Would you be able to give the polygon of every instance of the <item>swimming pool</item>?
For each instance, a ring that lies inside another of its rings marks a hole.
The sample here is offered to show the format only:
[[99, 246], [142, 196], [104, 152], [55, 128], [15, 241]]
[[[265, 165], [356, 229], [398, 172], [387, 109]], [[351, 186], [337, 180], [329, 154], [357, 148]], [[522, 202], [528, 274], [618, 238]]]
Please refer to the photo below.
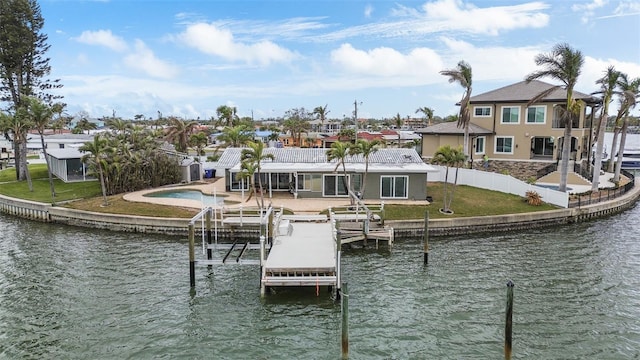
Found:
[[164, 198], [186, 199], [193, 200], [201, 201], [204, 206], [224, 205], [224, 196], [215, 196], [203, 194], [201, 191], [195, 190], [170, 190], [166, 191], [160, 191], [149, 193], [144, 195], [145, 197]]

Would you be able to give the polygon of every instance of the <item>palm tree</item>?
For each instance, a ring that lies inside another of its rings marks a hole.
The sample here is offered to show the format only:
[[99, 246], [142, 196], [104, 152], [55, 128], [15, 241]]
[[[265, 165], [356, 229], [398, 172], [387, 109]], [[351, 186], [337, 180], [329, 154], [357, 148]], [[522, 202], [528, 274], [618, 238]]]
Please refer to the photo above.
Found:
[[232, 107], [225, 105], [220, 105], [216, 110], [218, 117], [224, 126], [231, 127], [236, 126], [237, 114], [236, 116], [237, 111], [237, 107]]
[[298, 108], [287, 112], [290, 113], [290, 117], [283, 121], [283, 131], [289, 131], [294, 141], [295, 146], [301, 147], [301, 143], [302, 133], [307, 132], [310, 128], [310, 123], [306, 119], [302, 118], [298, 112]]
[[[455, 189], [457, 185], [458, 169], [465, 161], [466, 157], [462, 151], [462, 147], [453, 148], [449, 145], [444, 145], [437, 149], [431, 161], [435, 164], [445, 165], [446, 169], [444, 187], [443, 207], [440, 211], [446, 214], [452, 214], [451, 205], [454, 195]], [[449, 167], [456, 167], [456, 172], [453, 189], [449, 192], [448, 189], [448, 181]]]
[[381, 142], [376, 139], [369, 141], [362, 139], [360, 139], [350, 148], [349, 153], [352, 155], [362, 155], [365, 161], [365, 171], [363, 177], [362, 184], [360, 190], [361, 195], [361, 199], [364, 199], [365, 194], [366, 182], [368, 173], [369, 163], [369, 159], [371, 155], [375, 153], [378, 149]]
[[331, 148], [326, 151], [326, 156], [328, 161], [330, 162], [334, 160], [338, 160], [333, 171], [336, 172], [338, 167], [342, 166], [343, 172], [343, 184], [351, 200], [352, 205], [353, 203], [353, 199], [351, 195], [350, 179], [349, 179], [346, 171], [345, 158], [349, 155], [350, 147], [349, 143], [345, 143], [340, 141], [335, 141], [331, 146]]
[[424, 117], [427, 121], [427, 125], [430, 126], [432, 125], [432, 122], [434, 114], [434, 110], [431, 108], [424, 106], [426, 107], [421, 107], [416, 110], [415, 113], [423, 113]]
[[[252, 163], [248, 161], [241, 161], [241, 171], [237, 173], [238, 180], [245, 181], [245, 180], [249, 181], [249, 193], [247, 198], [244, 202], [248, 202], [254, 194], [256, 194], [255, 178], [255, 174], [257, 170], [257, 163]], [[256, 196], [257, 207], [261, 207], [258, 196]], [[244, 187], [244, 184], [240, 185]]]
[[14, 115], [0, 113], [0, 122], [2, 127], [2, 131], [6, 134], [11, 134], [13, 145], [14, 143], [14, 155], [16, 166], [16, 179], [20, 181], [26, 180], [30, 191], [33, 191], [33, 187], [28, 167], [27, 166], [27, 137], [26, 135], [28, 131], [32, 126], [25, 108], [20, 108]]
[[199, 133], [192, 134], [189, 139], [189, 143], [192, 147], [196, 149], [197, 156], [201, 156], [205, 154], [204, 149], [207, 145], [208, 143], [208, 139], [207, 135], [203, 132], [197, 132]]
[[194, 129], [198, 124], [196, 121], [185, 121], [180, 119], [176, 117], [170, 117], [168, 121], [169, 127], [165, 138], [176, 146], [176, 151], [184, 153], [187, 151], [188, 144], [188, 140], [190, 136]]
[[120, 118], [111, 118], [107, 120], [105, 125], [111, 129], [116, 133], [119, 134], [123, 134], [128, 131], [132, 129], [132, 125], [128, 122]]
[[52, 200], [52, 203], [55, 204], [55, 196], [56, 196], [51, 168], [47, 154], [47, 150], [44, 139], [44, 131], [49, 125], [54, 113], [52, 107], [48, 106], [37, 98], [31, 97], [27, 97], [27, 112], [31, 122], [40, 135], [41, 145], [47, 168], [48, 175]]
[[231, 127], [226, 127], [222, 130], [222, 134], [218, 136], [218, 140], [223, 141], [229, 147], [241, 147], [245, 145], [252, 140], [252, 133], [249, 128], [243, 125]]
[[596, 83], [601, 85], [601, 90], [592, 94], [601, 94], [603, 104], [595, 138], [597, 142], [596, 151], [594, 158], [594, 163], [592, 185], [592, 191], [595, 192], [599, 190], [599, 178], [602, 165], [602, 155], [604, 148], [604, 138], [606, 123], [608, 116], [609, 105], [613, 99], [620, 75], [620, 72], [615, 70], [613, 66], [609, 66], [604, 76], [596, 81]]
[[539, 94], [529, 101], [528, 106], [541, 100], [554, 91], [561, 88], [566, 91], [566, 103], [563, 114], [561, 115], [565, 122], [565, 126], [561, 164], [561, 175], [558, 190], [566, 193], [569, 159], [571, 147], [571, 132], [573, 119], [578, 116], [582, 106], [581, 101], [576, 101], [573, 97], [573, 92], [584, 63], [584, 58], [581, 52], [572, 48], [567, 44], [556, 44], [548, 55], [544, 53], [536, 55], [535, 64], [544, 68], [534, 72], [526, 76], [526, 81], [529, 82], [540, 78], [547, 77], [560, 81], [563, 85], [553, 86]]
[[264, 204], [264, 193], [262, 184], [261, 171], [261, 163], [266, 160], [274, 160], [275, 158], [274, 154], [264, 152], [264, 143], [260, 141], [256, 142], [248, 142], [248, 148], [242, 149], [241, 154], [241, 161], [246, 163], [255, 165], [255, 172], [258, 178], [258, 184], [260, 191], [260, 201], [258, 205], [261, 210], [265, 209]]
[[399, 113], [397, 113], [397, 114], [393, 119], [394, 124], [396, 128], [396, 132], [398, 136], [398, 140], [397, 147], [400, 148], [401, 146], [401, 137], [400, 128], [401, 128], [403, 124], [403, 120]]
[[[621, 139], [618, 151], [618, 155], [615, 166], [614, 176], [612, 180], [617, 183], [620, 179], [620, 175], [622, 159], [624, 152], [628, 122], [628, 112], [635, 107], [640, 96], [640, 78], [636, 78], [629, 80], [627, 75], [621, 72], [618, 84], [620, 99], [620, 107], [616, 119], [616, 123], [622, 122], [620, 133], [621, 133]], [[613, 161], [613, 157], [615, 146], [615, 142], [612, 148], [612, 154], [611, 158]]]
[[316, 107], [313, 111], [312, 113], [318, 117], [321, 121], [321, 131], [323, 132], [325, 131], [324, 124], [326, 117], [330, 111], [327, 111], [328, 104], [327, 103], [324, 107], [320, 106]]
[[93, 130], [97, 129], [97, 124], [89, 121], [86, 117], [82, 116], [80, 120], [76, 123], [75, 130], [80, 133], [84, 133], [86, 130], [88, 135], [91, 131], [89, 130]]
[[86, 142], [79, 148], [79, 151], [87, 153], [80, 159], [83, 163], [88, 164], [94, 173], [98, 173], [100, 180], [103, 199], [103, 206], [108, 206], [105, 172], [107, 165], [107, 159], [110, 153], [112, 152], [108, 145], [108, 140], [100, 134], [96, 134], [92, 141]]
[[472, 69], [470, 65], [463, 60], [461, 60], [455, 69], [451, 69], [440, 71], [440, 74], [449, 77], [449, 83], [458, 83], [465, 89], [460, 104], [460, 108], [457, 123], [458, 128], [464, 127], [463, 148], [464, 156], [469, 157], [469, 135], [470, 113], [470, 106], [469, 102], [472, 91]]

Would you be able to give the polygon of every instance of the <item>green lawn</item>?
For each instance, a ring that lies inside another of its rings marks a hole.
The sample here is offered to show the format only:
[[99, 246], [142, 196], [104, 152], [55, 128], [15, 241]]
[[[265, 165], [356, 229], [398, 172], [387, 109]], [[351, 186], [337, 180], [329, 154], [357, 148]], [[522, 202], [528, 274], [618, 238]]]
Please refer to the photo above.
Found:
[[443, 207], [443, 183], [429, 183], [427, 187], [429, 195], [433, 197], [433, 202], [427, 206], [385, 205], [385, 219], [393, 220], [410, 219], [423, 219], [425, 211], [428, 210], [430, 218], [435, 219], [440, 218], [463, 217], [511, 214], [558, 209], [558, 207], [548, 204], [544, 204], [540, 206], [534, 206], [527, 204], [523, 197], [500, 192], [487, 190], [466, 186], [457, 186], [451, 208], [455, 213], [452, 215], [441, 214], [438, 210]]
[[[38, 202], [51, 203], [50, 185], [48, 179], [46, 164], [34, 164], [29, 166], [34, 191], [30, 192], [26, 181], [16, 181], [16, 177], [15, 168], [11, 168], [0, 171], [0, 194]], [[54, 186], [56, 193], [55, 201], [60, 202], [77, 199], [91, 198], [101, 194], [100, 185], [98, 181], [94, 181], [71, 183], [65, 183], [54, 177]]]

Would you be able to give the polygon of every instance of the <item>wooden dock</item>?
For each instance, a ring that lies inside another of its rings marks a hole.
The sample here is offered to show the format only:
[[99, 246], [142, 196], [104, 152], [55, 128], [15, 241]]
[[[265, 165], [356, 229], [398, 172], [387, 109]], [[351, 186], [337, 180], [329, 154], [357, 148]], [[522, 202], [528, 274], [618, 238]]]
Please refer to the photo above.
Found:
[[324, 222], [302, 222], [288, 223], [279, 227], [281, 231], [275, 236], [269, 253], [264, 263], [261, 282], [263, 287], [280, 286], [336, 286], [338, 279], [337, 250], [332, 222], [326, 221]]

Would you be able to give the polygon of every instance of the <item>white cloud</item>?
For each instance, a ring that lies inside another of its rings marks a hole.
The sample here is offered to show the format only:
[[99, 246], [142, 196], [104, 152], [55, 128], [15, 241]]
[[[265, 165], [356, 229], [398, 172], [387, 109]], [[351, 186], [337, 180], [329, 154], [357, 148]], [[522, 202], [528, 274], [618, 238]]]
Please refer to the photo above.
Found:
[[189, 25], [186, 30], [177, 37], [187, 45], [207, 54], [218, 56], [224, 59], [232, 61], [241, 61], [250, 64], [257, 64], [265, 66], [275, 63], [287, 63], [297, 57], [296, 54], [270, 41], [263, 40], [250, 44], [240, 42], [235, 40], [233, 34], [228, 30], [220, 28], [212, 24], [199, 23]]
[[82, 32], [80, 36], [74, 39], [77, 41], [86, 44], [93, 45], [97, 45], [104, 46], [111, 49], [115, 51], [121, 52], [127, 50], [127, 45], [125, 41], [121, 38], [112, 34], [111, 30], [99, 30], [97, 31], [86, 31]]
[[501, 31], [522, 28], [538, 28], [546, 26], [549, 21], [549, 15], [539, 12], [550, 7], [543, 2], [533, 2], [510, 6], [502, 6], [479, 8], [470, 3], [466, 3], [461, 0], [440, 0], [433, 2], [428, 2], [423, 5], [426, 23], [437, 22], [441, 27], [481, 34], [498, 35]]
[[590, 19], [594, 16], [596, 10], [605, 6], [608, 2], [608, 0], [594, 0], [590, 3], [580, 3], [572, 5], [571, 9], [575, 12], [584, 12], [580, 20], [584, 23], [588, 23]]
[[135, 41], [135, 52], [125, 57], [124, 61], [126, 65], [132, 68], [144, 71], [144, 72], [153, 77], [169, 79], [177, 75], [178, 71], [177, 68], [157, 58], [154, 54], [144, 43], [144, 42], [139, 39]]
[[618, 16], [623, 16], [636, 15], [640, 14], [640, 1], [622, 1], [614, 11], [614, 14]]
[[338, 49], [331, 51], [331, 61], [343, 69], [352, 73], [377, 77], [410, 76], [425, 76], [436, 71], [442, 67], [442, 63], [439, 56], [433, 50], [426, 48], [416, 48], [406, 54], [401, 53], [394, 49], [386, 47], [380, 47], [367, 51], [355, 49], [351, 44], [343, 44]]
[[370, 18], [374, 10], [372, 5], [368, 4], [365, 6], [364, 13], [365, 18]]
[[317, 41], [334, 41], [359, 36], [376, 37], [384, 37], [423, 38], [425, 34], [456, 32], [496, 36], [507, 31], [518, 29], [546, 27], [549, 23], [549, 15], [543, 12], [551, 6], [542, 2], [532, 2], [508, 6], [500, 6], [480, 8], [460, 0], [439, 0], [426, 3], [419, 9], [399, 5], [391, 11], [391, 15], [398, 20], [374, 23], [352, 27], [313, 37]]

